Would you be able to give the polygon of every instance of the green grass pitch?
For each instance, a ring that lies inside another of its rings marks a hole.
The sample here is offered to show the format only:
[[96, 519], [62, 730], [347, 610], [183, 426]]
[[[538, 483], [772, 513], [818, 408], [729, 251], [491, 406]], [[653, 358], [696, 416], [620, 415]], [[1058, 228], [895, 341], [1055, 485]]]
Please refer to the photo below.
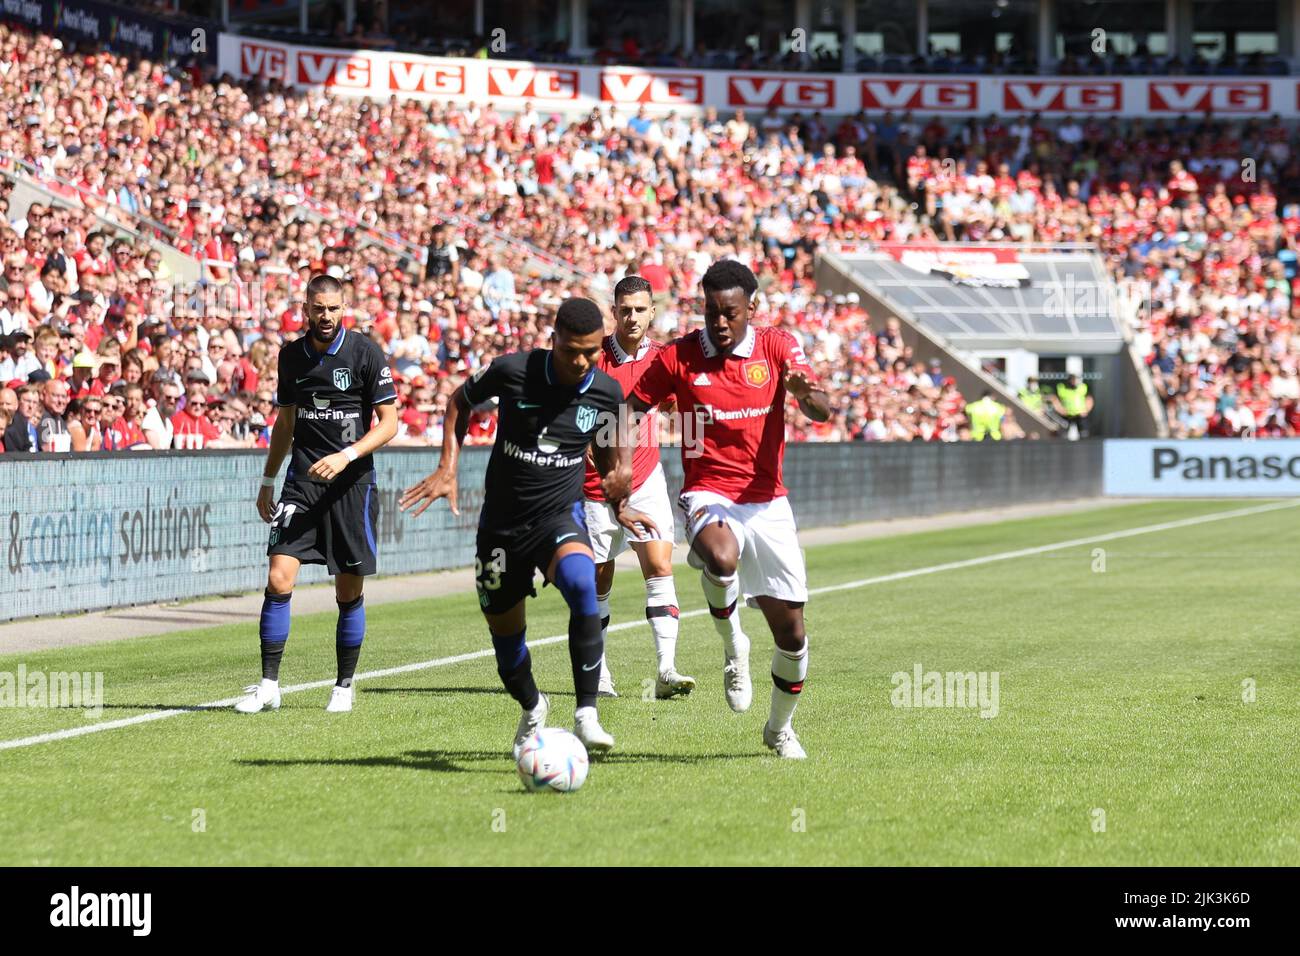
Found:
[[[524, 793], [508, 753], [518, 709], [500, 689], [491, 656], [361, 682], [352, 715], [327, 715], [325, 688], [286, 695], [281, 711], [248, 717], [214, 709], [1, 752], [0, 865], [368, 864], [1024, 864], [1039, 865], [1294, 864], [1300, 861], [1300, 798], [1297, 793], [1300, 664], [1293, 597], [1300, 558], [1300, 509], [1283, 508], [813, 595], [808, 607], [811, 672], [795, 723], [811, 759], [780, 762], [759, 739], [768, 706], [770, 639], [757, 611], [743, 612], [753, 643], [754, 707], [742, 716], [729, 712], [722, 693], [720, 644], [706, 616], [683, 618], [678, 660], [700, 685], [686, 701], [644, 701], [639, 691], [655, 660], [635, 571], [615, 579], [614, 620], [642, 622], [611, 634], [608, 655], [623, 697], [600, 705], [617, 750], [593, 765], [585, 788], [571, 795]], [[0, 658], [0, 671], [103, 671], [106, 721], [232, 697], [257, 675], [255, 627], [226, 627]], [[808, 549], [810, 585], [816, 588], [1254, 506], [1253, 502], [1173, 502], [1137, 505]], [[473, 593], [370, 608], [362, 672], [467, 653], [489, 646]], [[998, 674], [998, 714], [986, 719], [970, 707], [894, 707], [895, 673], [928, 670]], [[285, 685], [332, 677], [334, 615], [296, 616], [281, 676]], [[571, 724], [573, 697], [566, 646], [555, 642], [533, 650], [537, 680], [552, 696], [552, 725]], [[85, 714], [71, 709], [0, 709], [0, 742], [86, 725]], [[529, 606], [531, 638], [562, 634], [568, 614], [551, 588]], [[676, 577], [683, 611], [703, 607], [696, 575], [683, 566]]]

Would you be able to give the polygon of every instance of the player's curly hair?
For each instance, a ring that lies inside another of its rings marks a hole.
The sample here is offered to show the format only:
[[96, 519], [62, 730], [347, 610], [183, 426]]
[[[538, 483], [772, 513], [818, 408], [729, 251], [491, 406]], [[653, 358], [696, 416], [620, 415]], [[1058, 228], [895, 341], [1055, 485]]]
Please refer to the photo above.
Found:
[[701, 287], [704, 292], [721, 292], [736, 288], [742, 289], [748, 299], [756, 293], [758, 286], [756, 278], [750, 269], [736, 260], [724, 259], [716, 262], [708, 268], [701, 280]]
[[640, 293], [652, 294], [652, 288], [647, 280], [640, 275], [630, 274], [619, 281], [614, 288], [614, 301], [618, 302], [623, 297]]
[[586, 335], [604, 328], [604, 319], [597, 303], [585, 298], [576, 297], [564, 301], [559, 307], [556, 314], [555, 329], [557, 334], [562, 332], [567, 335], [577, 336]]

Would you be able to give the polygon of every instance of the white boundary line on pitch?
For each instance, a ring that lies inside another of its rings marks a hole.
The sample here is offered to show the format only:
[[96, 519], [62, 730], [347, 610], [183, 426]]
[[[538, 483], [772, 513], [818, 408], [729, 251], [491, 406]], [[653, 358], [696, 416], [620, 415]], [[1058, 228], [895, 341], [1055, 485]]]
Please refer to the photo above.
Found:
[[[962, 569], [1098, 543], [1300, 506], [1298, 500], [1235, 509], [1005, 552], [810, 589], [809, 596], [865, 587], [954, 570]], [[0, 751], [27, 747], [150, 722], [192, 712], [231, 707], [241, 697], [233, 697], [190, 707], [165, 710], [17, 739], [0, 741]], [[452, 656], [365, 672], [356, 677], [357, 681], [370, 680], [465, 662], [495, 655], [491, 648]], [[280, 693], [287, 694], [333, 686], [336, 680], [326, 679], [283, 687]], [[528, 647], [533, 648], [569, 640], [567, 634], [528, 641]], [[634, 620], [609, 626], [609, 632], [644, 626], [645, 622]], [[680, 618], [703, 616], [707, 609], [697, 609], [681, 613]]]

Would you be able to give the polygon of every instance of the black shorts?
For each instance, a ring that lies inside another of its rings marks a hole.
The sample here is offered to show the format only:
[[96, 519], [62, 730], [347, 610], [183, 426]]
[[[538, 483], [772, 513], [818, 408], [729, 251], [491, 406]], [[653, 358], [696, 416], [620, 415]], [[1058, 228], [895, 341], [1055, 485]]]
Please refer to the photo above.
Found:
[[267, 555], [285, 554], [294, 557], [304, 564], [325, 564], [331, 576], [341, 573], [371, 575], [377, 572], [375, 531], [379, 500], [373, 482], [354, 482], [344, 485], [302, 481], [286, 481], [271, 523]]
[[1087, 415], [1076, 415], [1078, 416], [1063, 415], [1067, 431], [1070, 425], [1076, 426], [1080, 435], [1086, 435], [1086, 429]]
[[525, 598], [537, 595], [533, 585], [535, 568], [545, 574], [557, 549], [563, 544], [575, 542], [591, 547], [587, 529], [583, 502], [579, 501], [569, 511], [552, 515], [530, 524], [508, 529], [493, 529], [479, 528], [476, 541], [476, 586], [482, 611], [489, 614], [499, 614], [508, 611]]

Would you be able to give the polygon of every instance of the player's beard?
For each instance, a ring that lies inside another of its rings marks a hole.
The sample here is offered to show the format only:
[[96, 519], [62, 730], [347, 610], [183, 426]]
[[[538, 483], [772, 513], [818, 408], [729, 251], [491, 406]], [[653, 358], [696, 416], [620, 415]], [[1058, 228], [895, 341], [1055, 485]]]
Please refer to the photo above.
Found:
[[327, 337], [322, 334], [320, 330], [320, 323], [310, 324], [310, 329], [312, 337], [316, 342], [322, 345], [327, 346], [331, 345], [340, 333], [342, 328], [341, 324], [337, 323], [333, 324], [332, 332]]

